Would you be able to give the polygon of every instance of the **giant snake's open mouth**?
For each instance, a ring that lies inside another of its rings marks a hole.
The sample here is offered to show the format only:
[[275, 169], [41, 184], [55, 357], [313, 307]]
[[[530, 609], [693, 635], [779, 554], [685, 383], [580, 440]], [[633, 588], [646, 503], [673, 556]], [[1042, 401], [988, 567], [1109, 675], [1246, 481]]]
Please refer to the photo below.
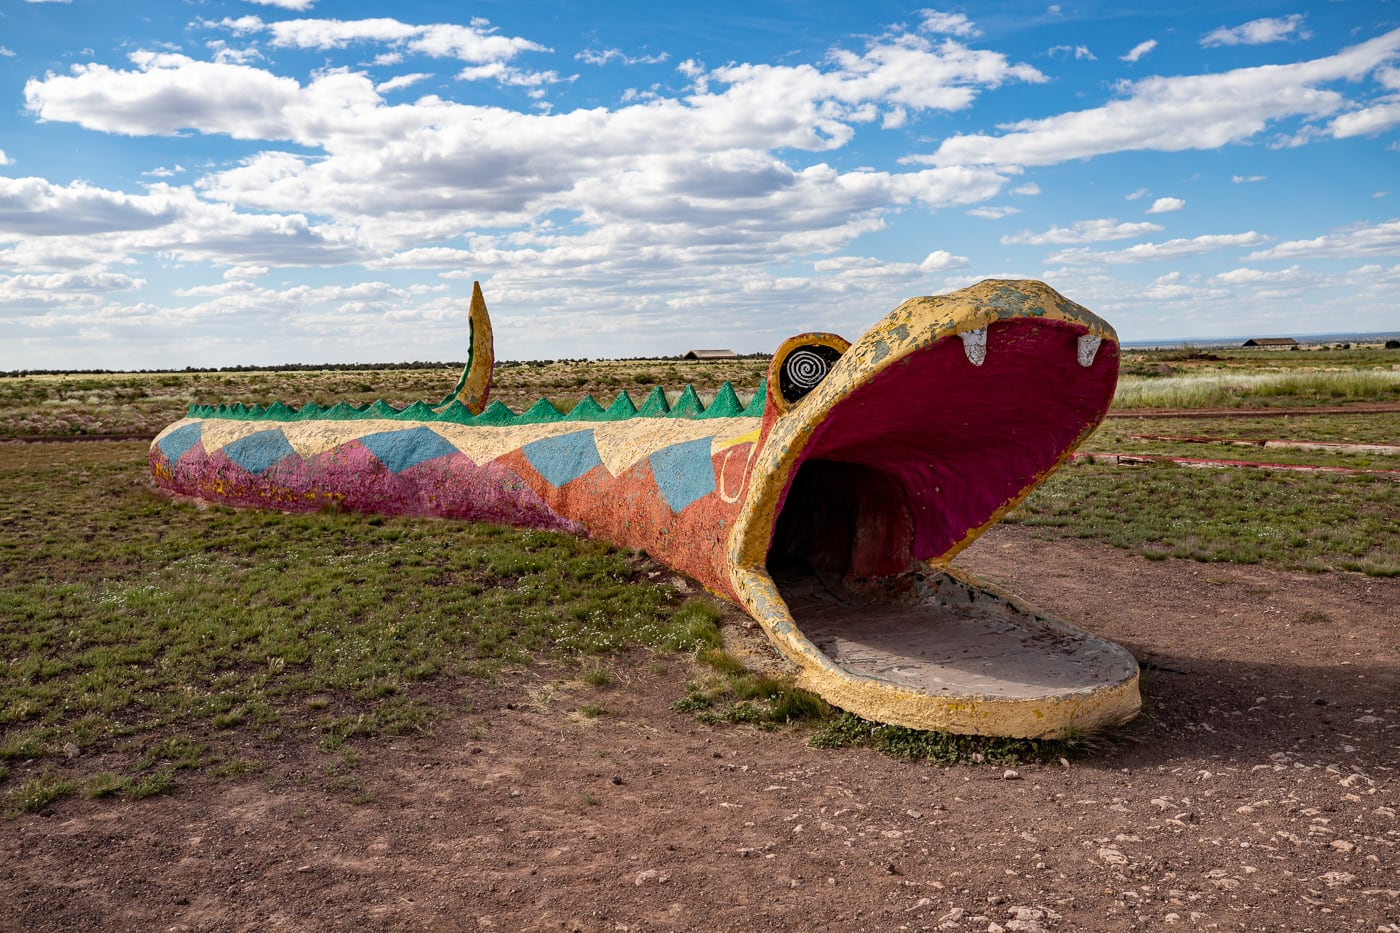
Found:
[[741, 555], [735, 584], [778, 643], [823, 695], [867, 717], [921, 727], [1010, 734], [1047, 735], [1124, 719], [1137, 710], [1137, 666], [1126, 651], [1029, 610], [1008, 596], [944, 566], [948, 561], [1046, 478], [1100, 422], [1111, 400], [1117, 372], [1117, 338], [1105, 323], [1036, 282], [1008, 289], [987, 282], [983, 293], [909, 302], [842, 354], [823, 381], [779, 420], [755, 472], [752, 503], [731, 540], [731, 555]]

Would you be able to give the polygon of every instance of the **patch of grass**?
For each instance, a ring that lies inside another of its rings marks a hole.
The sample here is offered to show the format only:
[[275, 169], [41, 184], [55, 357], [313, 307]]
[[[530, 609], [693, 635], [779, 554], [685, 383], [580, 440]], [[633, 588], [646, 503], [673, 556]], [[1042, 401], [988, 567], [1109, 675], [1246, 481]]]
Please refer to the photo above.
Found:
[[128, 783], [125, 794], [128, 799], [138, 800], [154, 796], [160, 796], [172, 794], [175, 789], [174, 773], [173, 769], [165, 768]]
[[11, 805], [24, 812], [37, 813], [41, 811], [51, 803], [76, 792], [77, 786], [73, 781], [46, 773], [31, 778], [12, 791], [9, 797]]
[[605, 667], [599, 664], [593, 664], [586, 668], [583, 675], [583, 681], [590, 686], [601, 688], [610, 685], [612, 678], [611, 672]]
[[[564, 535], [454, 522], [366, 517], [335, 511], [299, 515], [179, 506], [149, 493], [145, 443], [91, 443], [80, 445], [12, 445], [0, 467], [0, 591], [0, 760], [11, 770], [0, 776], [5, 785], [30, 779], [72, 744], [82, 749], [101, 743], [130, 758], [111, 769], [130, 783], [124, 794], [158, 792], [162, 774], [189, 768], [232, 776], [243, 736], [299, 737], [330, 751], [367, 737], [405, 734], [430, 728], [439, 711], [432, 685], [442, 679], [488, 677], [544, 659], [593, 659], [640, 647], [687, 651], [717, 641], [718, 610], [705, 599], [678, 605], [673, 592], [649, 581], [656, 566], [599, 542]], [[591, 661], [595, 686], [611, 677], [601, 662]]]
[[750, 670], [742, 660], [721, 647], [711, 647], [698, 652], [697, 659], [703, 666], [701, 674], [687, 684], [687, 696], [673, 704], [673, 709], [694, 714], [696, 718], [705, 723], [748, 723], [772, 727], [797, 722], [819, 720], [831, 715], [833, 709], [817, 695], [796, 686], [790, 679]]
[[82, 795], [90, 800], [118, 794], [126, 791], [129, 785], [128, 779], [112, 772], [101, 772], [90, 777], [83, 782], [81, 789]]
[[997, 737], [959, 735], [870, 722], [847, 711], [829, 722], [808, 740], [810, 745], [820, 748], [869, 747], [895, 758], [932, 761], [942, 764], [985, 764], [995, 766], [1008, 766], [1073, 758], [1084, 751], [1084, 742], [1078, 738], [1054, 740], [1013, 739]]
[[[1111, 418], [1102, 423], [1087, 443], [1089, 449], [1116, 450], [1120, 445], [1129, 443], [1133, 434], [1253, 439], [1283, 439], [1358, 444], [1400, 444], [1400, 412], [1368, 412], [1352, 414], [1267, 416], [1250, 416], [1248, 409], [1227, 417], [1187, 418]], [[1183, 453], [1196, 446], [1183, 444], [1176, 447]]]
[[1400, 401], [1400, 372], [1378, 368], [1335, 370], [1329, 369], [1277, 372], [1199, 372], [1155, 378], [1126, 377], [1118, 384], [1113, 406], [1120, 408], [1197, 408], [1289, 405], [1302, 407], [1360, 401]]
[[1321, 474], [1239, 469], [1192, 469], [1161, 462], [1129, 467], [1079, 463], [1060, 470], [1006, 518], [1054, 536], [1098, 539], [1154, 560], [1172, 556], [1207, 562], [1264, 563], [1289, 569], [1354, 571], [1380, 577], [1400, 576], [1400, 525], [1395, 519], [1400, 483], [1386, 476]]

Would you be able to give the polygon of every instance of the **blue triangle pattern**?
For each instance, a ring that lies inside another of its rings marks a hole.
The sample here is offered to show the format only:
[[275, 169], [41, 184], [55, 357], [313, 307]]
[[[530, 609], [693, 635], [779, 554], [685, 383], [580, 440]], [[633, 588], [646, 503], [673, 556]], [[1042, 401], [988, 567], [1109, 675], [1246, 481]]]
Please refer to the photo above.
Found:
[[173, 463], [201, 441], [202, 433], [202, 422], [195, 422], [181, 427], [164, 436], [157, 444], [169, 463]]
[[458, 452], [454, 445], [426, 426], [404, 430], [392, 430], [366, 435], [359, 438], [360, 443], [389, 468], [392, 473], [396, 474], [423, 462]]
[[654, 478], [663, 497], [673, 512], [679, 512], [693, 502], [713, 492], [716, 487], [711, 453], [712, 437], [706, 437], [669, 446], [654, 453], [649, 458]]
[[557, 487], [565, 484], [583, 475], [602, 463], [594, 439], [594, 433], [591, 429], [566, 434], [533, 442], [524, 446], [522, 452], [528, 461], [548, 482]]
[[223, 449], [225, 454], [235, 463], [253, 475], [259, 476], [287, 457], [294, 456], [295, 452], [280, 429], [272, 429], [255, 433], [228, 444]]

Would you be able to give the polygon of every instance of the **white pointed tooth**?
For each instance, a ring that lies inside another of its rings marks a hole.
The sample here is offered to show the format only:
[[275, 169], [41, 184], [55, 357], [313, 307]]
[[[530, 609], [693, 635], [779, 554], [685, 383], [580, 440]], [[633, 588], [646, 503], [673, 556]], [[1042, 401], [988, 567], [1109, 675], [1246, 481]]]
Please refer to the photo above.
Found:
[[975, 366], [981, 366], [986, 358], [987, 327], [975, 330], [962, 332], [959, 335], [963, 342], [965, 353], [969, 361]]
[[1089, 333], [1078, 337], [1077, 357], [1079, 365], [1086, 368], [1092, 366], [1102, 341], [1101, 337]]

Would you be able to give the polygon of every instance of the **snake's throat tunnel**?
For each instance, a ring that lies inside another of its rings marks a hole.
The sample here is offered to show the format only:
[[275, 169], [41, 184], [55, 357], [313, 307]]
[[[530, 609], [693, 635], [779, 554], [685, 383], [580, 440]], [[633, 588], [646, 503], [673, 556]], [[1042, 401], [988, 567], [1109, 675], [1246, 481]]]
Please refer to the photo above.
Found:
[[[909, 570], [911, 561], [945, 560], [967, 543], [970, 535], [1000, 517], [1054, 469], [1102, 419], [1117, 378], [1116, 344], [1102, 345], [1090, 366], [1080, 366], [1076, 350], [1083, 329], [1067, 323], [1018, 319], [989, 326], [984, 360], [976, 366], [969, 360], [961, 339], [943, 339], [885, 368], [837, 402], [814, 429], [784, 497], [770, 554], [778, 558], [806, 547], [815, 551], [850, 550], [848, 572], [858, 576], [885, 575]], [[831, 556], [812, 555], [825, 564]], [[821, 531], [824, 519], [835, 523]]]
[[[1058, 735], [1128, 719], [1138, 710], [1137, 665], [1121, 648], [1043, 616], [1008, 595], [945, 566], [952, 557], [1021, 500], [1069, 456], [1105, 415], [1117, 376], [1117, 341], [1100, 340], [1079, 322], [1016, 317], [991, 323], [973, 348], [955, 333], [913, 349], [895, 362], [858, 375], [859, 358], [831, 370], [832, 398], [810, 421], [807, 433], [777, 440], [794, 453], [786, 463], [763, 565], [749, 576], [749, 593], [772, 614], [774, 641], [803, 667], [806, 680], [828, 699], [867, 718], [924, 728], [1030, 736]], [[1095, 352], [1089, 360], [1081, 350], [1087, 334]]]

